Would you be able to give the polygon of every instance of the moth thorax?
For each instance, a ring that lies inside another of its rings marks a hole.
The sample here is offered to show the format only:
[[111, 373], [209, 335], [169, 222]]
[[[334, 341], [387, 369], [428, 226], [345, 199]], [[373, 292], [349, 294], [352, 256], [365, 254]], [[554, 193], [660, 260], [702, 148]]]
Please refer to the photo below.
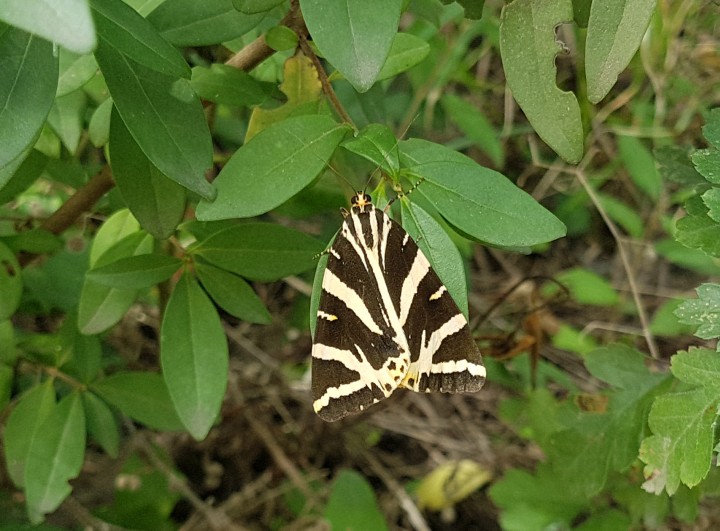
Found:
[[352, 210], [355, 213], [369, 212], [373, 207], [371, 197], [367, 194], [361, 191], [359, 191], [351, 198]]

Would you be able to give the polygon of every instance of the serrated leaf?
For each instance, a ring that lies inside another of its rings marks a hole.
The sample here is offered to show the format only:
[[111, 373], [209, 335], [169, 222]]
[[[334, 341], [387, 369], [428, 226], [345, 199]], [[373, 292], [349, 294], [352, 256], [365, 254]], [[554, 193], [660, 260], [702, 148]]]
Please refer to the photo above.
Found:
[[423, 179], [416, 191], [427, 199], [448, 222], [474, 238], [491, 244], [505, 247], [533, 245], [553, 240], [565, 235], [565, 226], [552, 214], [501, 174], [481, 166], [465, 156], [443, 146], [419, 139], [400, 142], [401, 161], [407, 172], [417, 178]]
[[365, 478], [355, 471], [345, 469], [340, 471], [334, 481], [328, 502], [324, 512], [324, 517], [329, 522], [332, 529], [358, 529], [358, 522], [362, 522], [364, 529], [381, 531], [389, 529], [378, 506], [373, 490]]
[[[0, 151], [0, 171], [14, 162], [18, 166], [38, 136], [53, 104], [58, 78], [58, 59], [53, 54], [52, 43], [13, 27], [0, 24], [0, 55], [3, 59], [0, 69], [0, 143], [3, 147]], [[0, 186], [5, 185], [4, 181], [0, 180]]]
[[717, 416], [717, 406], [720, 396], [720, 359], [715, 351], [691, 348], [688, 352], [679, 352], [671, 359], [671, 371], [681, 381], [692, 386], [660, 396], [654, 402], [649, 417], [649, 425], [654, 435], [645, 439], [641, 445], [640, 458], [646, 463], [645, 474], [649, 479], [644, 486], [647, 490], [658, 493], [664, 489], [672, 496], [681, 482], [691, 488], [698, 484], [707, 474], [710, 468], [714, 442], [714, 428]]
[[191, 85], [200, 97], [206, 100], [239, 107], [249, 107], [262, 104], [268, 99], [268, 91], [262, 83], [244, 71], [227, 65], [214, 63], [208, 68], [199, 66], [192, 69]]
[[398, 141], [393, 132], [387, 126], [379, 124], [369, 124], [366, 128], [361, 131], [357, 136], [342, 143], [342, 147], [364, 158], [380, 169], [387, 175], [394, 176], [399, 169], [399, 160]]
[[467, 318], [468, 314], [467, 289], [467, 282], [465, 276], [465, 271], [460, 253], [447, 233], [434, 218], [418, 205], [403, 198], [401, 202], [402, 210], [402, 225], [431, 263], [435, 271], [460, 309]]
[[99, 284], [115, 288], [133, 290], [147, 288], [169, 279], [183, 264], [182, 260], [168, 255], [156, 254], [141, 254], [141, 255], [126, 257], [102, 266], [89, 270], [87, 274], [87, 278]]
[[72, 51], [80, 54], [89, 53], [94, 49], [96, 42], [95, 30], [88, 6], [87, 0], [5, 0], [0, 11], [0, 18], [6, 22], [58, 44]]
[[259, 13], [250, 15], [241, 13], [234, 8], [231, 0], [205, 0], [201, 2], [194, 0], [176, 0], [169, 2], [163, 2], [147, 16], [147, 20], [153, 24], [163, 37], [178, 47], [187, 47], [213, 45], [234, 39], [243, 35], [258, 25], [265, 18], [265, 13]]
[[704, 283], [699, 286], [696, 290], [698, 298], [684, 301], [675, 312], [681, 323], [698, 326], [695, 335], [700, 338], [708, 340], [720, 337], [720, 285], [716, 284]]
[[88, 433], [92, 439], [96, 441], [110, 457], [114, 458], [118, 457], [120, 440], [119, 428], [115, 417], [107, 404], [91, 392], [84, 392], [82, 395], [86, 419]]
[[499, 134], [481, 111], [468, 102], [452, 94], [446, 94], [442, 99], [443, 106], [452, 120], [467, 137], [475, 143], [490, 159], [496, 167], [502, 167], [504, 163], [504, 153], [499, 138]]
[[177, 415], [164, 380], [160, 374], [148, 372], [121, 372], [92, 384], [91, 389], [109, 403], [116, 407], [124, 414], [152, 428], [167, 431], [181, 431], [185, 428]]
[[665, 145], [654, 149], [653, 153], [655, 160], [658, 165], [658, 169], [663, 178], [669, 180], [682, 184], [694, 185], [704, 182], [704, 178], [697, 171], [691, 162], [688, 149], [681, 146], [671, 145]]
[[708, 209], [708, 216], [716, 222], [720, 224], [720, 188], [712, 188], [704, 192], [701, 196], [702, 200]]
[[211, 265], [200, 262], [195, 262], [195, 269], [203, 286], [213, 300], [225, 311], [238, 318], [252, 323], [267, 324], [271, 322], [271, 317], [267, 309], [248, 283], [237, 275]]
[[583, 153], [584, 136], [578, 101], [572, 92], [562, 91], [556, 84], [555, 57], [562, 47], [555, 39], [555, 28], [562, 23], [571, 22], [573, 18], [572, 4], [570, 0], [561, 0], [554, 2], [545, 2], [539, 7], [534, 2], [516, 1], [503, 7], [500, 30], [500, 49], [506, 79], [515, 99], [539, 136], [559, 155], [570, 164], [579, 162]]
[[327, 116], [316, 115], [291, 118], [271, 126], [261, 132], [248, 143], [236, 152], [213, 183], [217, 190], [217, 196], [213, 202], [201, 201], [197, 209], [197, 218], [202, 221], [242, 217], [251, 217], [267, 212], [283, 203], [313, 181], [322, 170], [348, 130], [348, 125], [338, 124]]
[[656, 0], [606, 0], [602, 2], [593, 2], [590, 11], [585, 48], [585, 66], [588, 89], [588, 99], [593, 103], [597, 103], [605, 97], [617, 80], [618, 76], [627, 66], [640, 45], [655, 8]]
[[701, 198], [696, 196], [688, 200], [685, 206], [687, 215], [676, 222], [676, 230], [675, 237], [679, 242], [688, 247], [699, 249], [715, 257], [720, 257], [720, 225], [708, 215], [708, 208], [703, 202]]
[[4, 243], [0, 242], [0, 292], [2, 295], [0, 298], [0, 321], [4, 321], [14, 314], [20, 303], [23, 284], [20, 266], [15, 255]]
[[51, 379], [46, 381], [41, 384], [34, 386], [22, 396], [8, 417], [3, 436], [4, 450], [8, 473], [16, 486], [21, 487], [25, 486], [25, 469], [27, 457], [32, 440], [37, 431], [42, 431], [46, 418], [55, 408], [55, 393]]
[[708, 181], [714, 184], [720, 184], [720, 150], [714, 149], [704, 149], [695, 151], [691, 156], [691, 159], [697, 171]]
[[288, 118], [309, 115], [315, 115], [319, 112], [322, 94], [322, 90], [317, 71], [311, 60], [303, 54], [296, 54], [285, 61], [283, 65], [283, 80], [278, 89], [286, 96], [287, 101], [278, 107], [268, 109], [261, 107], [255, 107], [252, 112], [245, 137], [246, 144], [259, 133], [273, 125]]
[[78, 476], [84, 459], [86, 430], [84, 413], [79, 392], [76, 391], [62, 399], [46, 417], [41, 430], [36, 431], [29, 446], [24, 474], [26, 502], [30, 519], [35, 524], [43, 520], [44, 515], [55, 510], [70, 493], [72, 489], [68, 481]]
[[618, 136], [617, 140], [620, 158], [627, 170], [632, 180], [637, 186], [641, 190], [651, 199], [655, 201], [659, 196], [662, 184], [660, 176], [655, 167], [655, 161], [647, 148], [642, 144], [638, 138], [627, 136]]
[[390, 50], [394, 38], [397, 32], [402, 6], [402, 0], [347, 0], [343, 2], [325, 2], [321, 0], [301, 0], [300, 4], [304, 19], [314, 42], [322, 54], [333, 66], [338, 69], [358, 92], [366, 92], [374, 84]]
[[289, 228], [267, 223], [247, 223], [230, 227], [214, 234], [197, 245], [191, 252], [218, 267], [252, 280], [265, 281], [277, 280], [286, 276], [299, 273], [315, 266], [315, 256], [323, 250], [323, 244], [314, 238]]
[[110, 153], [114, 179], [127, 205], [143, 228], [159, 240], [167, 238], [174, 232], [185, 211], [186, 197], [185, 189], [162, 173], [145, 155], [133, 138], [117, 112], [113, 110], [110, 131]]
[[176, 411], [183, 424], [196, 440], [204, 439], [212, 426], [220, 410], [227, 383], [228, 369], [228, 349], [224, 331], [216, 310], [205, 293], [190, 275], [185, 274], [176, 285], [165, 310], [162, 326], [160, 344], [161, 364], [165, 381]]

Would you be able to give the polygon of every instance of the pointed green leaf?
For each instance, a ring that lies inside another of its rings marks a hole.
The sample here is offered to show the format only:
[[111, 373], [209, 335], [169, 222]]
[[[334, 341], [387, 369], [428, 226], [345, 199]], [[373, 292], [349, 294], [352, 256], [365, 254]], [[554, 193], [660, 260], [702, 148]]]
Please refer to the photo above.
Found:
[[588, 99], [593, 103], [597, 103], [605, 97], [617, 80], [618, 76], [627, 66], [640, 45], [655, 8], [656, 0], [607, 0], [600, 2], [593, 2], [590, 11], [585, 48], [585, 67], [588, 90]]
[[59, 69], [60, 71], [56, 93], [56, 97], [64, 96], [81, 88], [89, 81], [98, 74], [98, 66], [92, 54], [82, 55], [78, 55], [61, 48], [59, 55]]
[[314, 238], [289, 228], [267, 223], [247, 223], [230, 227], [214, 234], [199, 244], [192, 252], [216, 266], [249, 279], [261, 281], [272, 281], [310, 269], [315, 265], [315, 256], [323, 250], [323, 244]]
[[555, 28], [560, 24], [573, 21], [572, 1], [568, 0], [558, 0], [535, 2], [517, 0], [504, 6], [502, 11], [500, 33], [500, 49], [506, 79], [515, 99], [539, 136], [559, 155], [570, 164], [579, 162], [583, 153], [584, 137], [579, 104], [574, 94], [560, 89], [556, 83], [555, 57], [561, 48], [555, 37]]
[[114, 179], [127, 205], [144, 229], [160, 240], [167, 238], [174, 232], [185, 211], [186, 197], [185, 189], [167, 177], [148, 159], [135, 141], [117, 112], [113, 110], [110, 125], [110, 153]]
[[116, 458], [119, 453], [120, 436], [118, 424], [113, 414], [108, 405], [94, 394], [90, 392], [84, 392], [82, 395], [87, 425], [88, 435], [97, 442], [110, 457]]
[[271, 317], [267, 309], [248, 283], [237, 275], [211, 265], [200, 262], [195, 262], [195, 269], [203, 286], [213, 300], [225, 311], [238, 318], [252, 323], [267, 324], [271, 322]]
[[266, 101], [269, 95], [265, 85], [244, 71], [227, 65], [214, 63], [208, 68], [199, 66], [192, 69], [191, 85], [200, 97], [206, 100], [239, 107], [249, 107], [259, 105]]
[[141, 230], [139, 224], [128, 209], [121, 209], [112, 214], [109, 218], [106, 219], [96, 234], [91, 247], [90, 256], [90, 267], [95, 266], [100, 256], [108, 250], [126, 237]]
[[150, 69], [168, 76], [190, 78], [190, 69], [180, 53], [175, 48], [159, 35], [156, 29], [144, 18], [124, 2], [117, 2], [113, 0], [90, 0], [93, 15], [97, 25], [99, 44], [104, 42], [105, 47], [111, 47], [117, 55], [123, 56]]
[[212, 148], [210, 134], [200, 101], [187, 80], [161, 73], [137, 62], [132, 58], [121, 53], [101, 36], [95, 55], [106, 81], [117, 111], [140, 148], [151, 162], [164, 174], [182, 186], [208, 199], [214, 196], [215, 191], [205, 178], [204, 173], [212, 164]]
[[84, 458], [86, 429], [85, 424], [85, 417], [79, 392], [74, 392], [61, 400], [46, 417], [42, 427], [33, 437], [28, 451], [24, 477], [26, 500], [30, 520], [35, 523], [41, 522], [45, 515], [55, 510], [70, 493], [72, 489], [68, 481], [76, 477], [80, 472]]
[[227, 384], [228, 368], [228, 349], [224, 331], [216, 310], [205, 293], [190, 275], [185, 274], [177, 284], [167, 305], [162, 325], [160, 344], [161, 360], [164, 378], [177, 413], [186, 428], [196, 440], [204, 440], [219, 413]]
[[96, 108], [90, 120], [88, 127], [88, 136], [92, 144], [96, 147], [104, 147], [109, 140], [109, 136], [111, 115], [114, 108], [111, 98], [108, 98]]
[[627, 136], [618, 136], [618, 146], [620, 158], [627, 170], [632, 180], [637, 186], [641, 190], [652, 200], [656, 201], [661, 191], [662, 181], [655, 165], [655, 161], [649, 150], [642, 144], [638, 138]]
[[431, 263], [434, 269], [464, 315], [468, 317], [467, 286], [464, 267], [460, 253], [448, 234], [438, 223], [435, 219], [418, 205], [403, 198], [401, 203], [403, 227], [413, 239]]
[[20, 165], [14, 172], [8, 172], [5, 177], [4, 171], [0, 169], [0, 205], [4, 204], [13, 199], [28, 188], [43, 172], [47, 164], [48, 160], [46, 156], [37, 150], [30, 150], [27, 156]]
[[393, 132], [387, 126], [379, 124], [370, 124], [355, 137], [342, 143], [344, 148], [366, 159], [382, 170], [385, 174], [395, 176], [399, 168], [399, 162], [398, 141]]
[[234, 154], [214, 182], [218, 194], [213, 202], [201, 201], [196, 212], [198, 220], [205, 221], [238, 217], [252, 217], [266, 212], [280, 205], [311, 183], [324, 168], [338, 145], [349, 129], [347, 125], [339, 124], [326, 115], [308, 115], [288, 119], [274, 124], [260, 132]]
[[167, 431], [181, 431], [185, 429], [177, 415], [164, 380], [160, 374], [147, 372], [120, 372], [91, 385], [91, 389], [110, 404], [116, 407], [124, 414], [152, 428]]
[[[13, 27], [0, 23], [0, 57], [4, 58], [0, 66], [0, 146], [0, 170], [4, 168], [14, 161], [19, 165], [22, 160], [15, 160], [23, 153], [29, 153], [29, 148], [36, 140], [53, 104], [57, 85], [58, 73], [58, 58], [54, 56], [52, 43]], [[0, 187], [5, 183], [0, 179]]]
[[43, 383], [35, 386], [22, 396], [8, 418], [3, 435], [4, 446], [7, 469], [11, 479], [16, 486], [21, 487], [25, 486], [25, 469], [28, 452], [33, 438], [37, 431], [42, 431], [47, 417], [55, 408], [55, 393], [51, 379]]
[[87, 278], [99, 284], [120, 289], [130, 289], [130, 290], [147, 288], [169, 279], [183, 264], [182, 260], [171, 256], [158, 254], [141, 254], [141, 255], [126, 257], [88, 271]]
[[48, 116], [48, 122], [70, 153], [74, 156], [78, 147], [84, 127], [84, 117], [87, 105], [87, 98], [84, 92], [79, 90], [69, 94], [56, 98], [55, 103]]
[[89, 8], [86, 0], [5, 0], [0, 11], [0, 18], [8, 23], [40, 36], [49, 41], [53, 41], [67, 49], [80, 54], [89, 53], [94, 49], [96, 42], [95, 31]]
[[250, 15], [241, 13], [234, 8], [231, 0], [204, 0], [200, 2], [196, 0], [175, 0], [163, 2], [147, 16], [147, 20], [155, 26], [162, 36], [174, 45], [180, 47], [201, 46], [212, 45], [232, 40], [243, 35], [257, 26], [265, 18], [265, 13], [259, 13]]
[[382, 80], [394, 77], [403, 72], [407, 71], [424, 60], [430, 52], [430, 45], [422, 39], [409, 33], [399, 33], [396, 34], [387, 58], [379, 73], [376, 81]]
[[453, 225], [474, 238], [491, 244], [505, 247], [528, 246], [557, 239], [565, 234], [564, 224], [527, 194], [502, 175], [479, 165], [467, 157], [443, 146], [419, 139], [413, 139], [400, 143], [401, 160], [414, 180], [423, 179], [416, 191], [427, 198], [443, 217]]
[[233, 6], [239, 11], [243, 13], [250, 14], [265, 12], [282, 3], [285, 0], [232, 0]]
[[326, 2], [322, 0], [301, 0], [300, 4], [303, 16], [313, 40], [323, 55], [360, 92], [366, 92], [374, 84], [387, 57], [397, 31], [402, 5], [402, 0], [347, 0], [343, 2]]
[[[372, 488], [365, 478], [355, 471], [346, 469], [340, 471], [334, 481], [328, 502], [323, 515], [329, 523], [331, 529], [362, 529], [382, 531], [388, 528], [382, 513], [379, 508]], [[357, 525], [362, 521], [362, 526]]]
[[443, 106], [449, 115], [452, 121], [456, 123], [460, 130], [485, 153], [496, 167], [502, 167], [504, 163], [504, 154], [499, 134], [482, 112], [467, 101], [452, 94], [446, 94], [442, 99]]
[[[314, 337], [317, 320], [317, 314], [319, 307], [319, 302], [322, 289], [322, 282], [327, 265], [328, 258], [328, 254], [326, 253], [320, 256], [315, 272], [313, 282], [313, 290], [311, 296], [309, 317], [311, 336]], [[328, 248], [334, 240], [334, 237], [328, 245]]]

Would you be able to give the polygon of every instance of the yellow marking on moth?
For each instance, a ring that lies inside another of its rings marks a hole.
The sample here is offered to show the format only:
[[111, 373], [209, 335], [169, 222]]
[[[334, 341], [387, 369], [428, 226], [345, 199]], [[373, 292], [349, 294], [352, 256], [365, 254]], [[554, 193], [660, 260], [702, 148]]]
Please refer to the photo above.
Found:
[[430, 302], [431, 301], [440, 299], [442, 295], [445, 291], [447, 291], [446, 287], [444, 285], [429, 297]]
[[339, 318], [335, 315], [331, 314], [329, 314], [321, 310], [319, 310], [317, 314], [318, 318], [322, 318], [331, 321], [337, 320]]

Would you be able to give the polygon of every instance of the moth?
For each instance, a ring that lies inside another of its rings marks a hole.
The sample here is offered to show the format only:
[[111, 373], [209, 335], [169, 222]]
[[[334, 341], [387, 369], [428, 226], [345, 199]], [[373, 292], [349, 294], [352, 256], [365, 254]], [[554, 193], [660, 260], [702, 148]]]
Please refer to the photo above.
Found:
[[334, 421], [363, 410], [389, 396], [398, 388], [407, 388], [417, 392], [475, 392], [482, 388], [486, 373], [481, 356], [465, 318], [425, 256], [407, 232], [382, 210], [375, 207], [367, 193], [358, 192], [352, 198], [350, 211], [343, 210], [344, 223], [328, 251], [327, 266], [323, 277], [312, 352], [311, 387], [314, 411], [325, 421]]

